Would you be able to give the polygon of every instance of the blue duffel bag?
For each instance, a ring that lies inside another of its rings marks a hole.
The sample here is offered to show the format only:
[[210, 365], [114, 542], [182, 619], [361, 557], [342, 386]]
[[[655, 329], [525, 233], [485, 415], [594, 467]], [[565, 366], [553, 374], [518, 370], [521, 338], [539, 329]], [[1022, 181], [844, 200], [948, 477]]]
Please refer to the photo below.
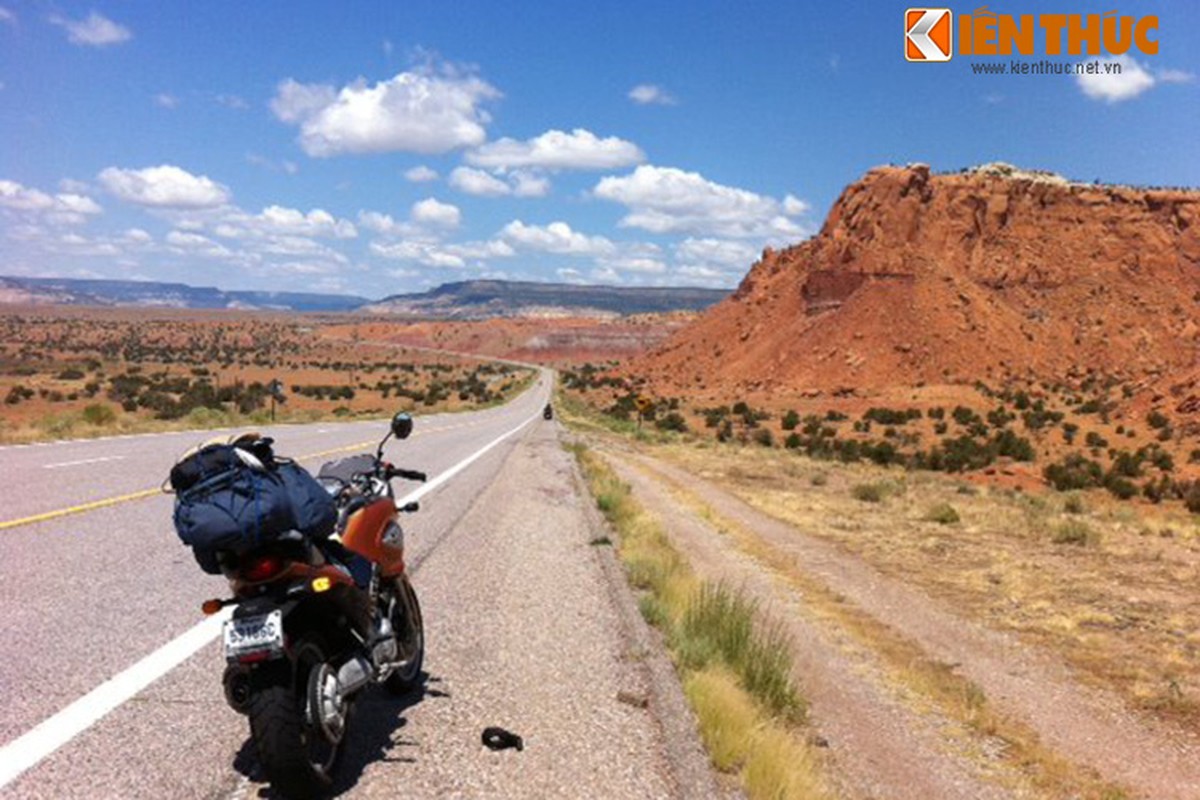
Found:
[[216, 574], [220, 571], [216, 556], [217, 551], [241, 552], [260, 546], [289, 531], [295, 530], [312, 539], [327, 538], [336, 524], [336, 509], [331, 497], [311, 475], [292, 460], [274, 458], [270, 448], [270, 440], [242, 438], [235, 444], [214, 444], [203, 447], [183, 459], [172, 469], [170, 481], [176, 492], [174, 523], [179, 538], [192, 549], [204, 571]]

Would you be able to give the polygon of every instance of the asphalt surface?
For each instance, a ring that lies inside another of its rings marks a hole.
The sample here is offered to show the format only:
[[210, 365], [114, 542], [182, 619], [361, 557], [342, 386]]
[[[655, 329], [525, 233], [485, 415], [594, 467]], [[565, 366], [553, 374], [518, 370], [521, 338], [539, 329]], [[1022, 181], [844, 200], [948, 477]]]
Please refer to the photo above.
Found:
[[[618, 689], [640, 691], [638, 670], [628, 665], [617, 615], [603, 589], [571, 468], [552, 426], [539, 418], [551, 385], [547, 377], [509, 405], [474, 413], [418, 417], [412, 438], [388, 444], [386, 457], [398, 465], [426, 471], [432, 481], [507, 432], [529, 423], [421, 499], [421, 512], [403, 517], [410, 568], [425, 608], [429, 675], [425, 693], [401, 701], [370, 693], [361, 702], [338, 790], [348, 796], [579, 796], [655, 796], [673, 794], [659, 726], [648, 712], [614, 701]], [[0, 751], [39, 724], [201, 622], [200, 602], [226, 593], [224, 579], [202, 573], [171, 527], [172, 498], [155, 492], [180, 452], [216, 433], [191, 432], [0, 448], [0, 635], [5, 655], [0, 661]], [[266, 797], [244, 721], [224, 704], [219, 680], [224, 660], [212, 641], [0, 789], [2, 797]], [[279, 453], [295, 456], [313, 470], [325, 460], [370, 450], [386, 430], [386, 421], [268, 427]], [[514, 728], [541, 746], [496, 755], [479, 747], [480, 730], [491, 723]], [[132, 494], [134, 498], [63, 514], [79, 506]], [[418, 487], [397, 480], [398, 497]], [[506, 536], [521, 544], [507, 549]]]

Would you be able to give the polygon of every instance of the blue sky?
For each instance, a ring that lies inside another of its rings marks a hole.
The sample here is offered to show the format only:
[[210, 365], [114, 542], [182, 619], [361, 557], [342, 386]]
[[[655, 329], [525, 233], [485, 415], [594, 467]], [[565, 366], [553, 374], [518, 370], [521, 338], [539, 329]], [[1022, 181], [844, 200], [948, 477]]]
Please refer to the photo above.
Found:
[[[240, 288], [344, 292], [376, 297], [479, 276], [624, 284], [734, 286], [763, 247], [797, 242], [814, 233], [843, 187], [877, 164], [923, 161], [944, 172], [997, 159], [1078, 179], [1154, 185], [1200, 186], [1200, 5], [1190, 2], [1130, 4], [1123, 12], [1159, 15], [1158, 54], [1130, 53], [1120, 79], [972, 74], [970, 56], [944, 64], [909, 64], [903, 59], [903, 3], [691, 2], [345, 2], [0, 2], [0, 274], [151, 279]], [[1080, 2], [996, 5], [999, 13], [1104, 13], [1112, 4]], [[955, 13], [971, 13], [973, 3], [950, 5]]]

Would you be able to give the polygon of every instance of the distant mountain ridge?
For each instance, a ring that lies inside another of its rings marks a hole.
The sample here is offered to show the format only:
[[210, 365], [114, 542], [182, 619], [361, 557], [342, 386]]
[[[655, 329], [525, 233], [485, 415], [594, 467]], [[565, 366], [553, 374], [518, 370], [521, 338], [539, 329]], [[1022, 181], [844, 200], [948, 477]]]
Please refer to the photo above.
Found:
[[588, 315], [597, 316], [704, 310], [727, 297], [730, 291], [687, 287], [623, 287], [494, 280], [473, 280], [444, 284], [428, 292], [393, 295], [363, 307], [363, 312], [433, 318], [476, 319], [503, 317]]
[[392, 295], [376, 302], [361, 296], [297, 292], [231, 291], [172, 282], [0, 276], [0, 304], [62, 305], [148, 308], [277, 310], [303, 312], [356, 312], [433, 319], [475, 319], [562, 316], [606, 316], [704, 310], [728, 296], [730, 291], [683, 287], [622, 287], [493, 280], [476, 280], [448, 283], [425, 292]]
[[11, 277], [0, 276], [0, 304], [46, 304], [124, 307], [200, 309], [251, 309], [338, 312], [351, 311], [369, 302], [367, 298], [355, 296], [297, 292], [225, 291], [212, 287], [196, 287], [180, 283], [120, 280]]

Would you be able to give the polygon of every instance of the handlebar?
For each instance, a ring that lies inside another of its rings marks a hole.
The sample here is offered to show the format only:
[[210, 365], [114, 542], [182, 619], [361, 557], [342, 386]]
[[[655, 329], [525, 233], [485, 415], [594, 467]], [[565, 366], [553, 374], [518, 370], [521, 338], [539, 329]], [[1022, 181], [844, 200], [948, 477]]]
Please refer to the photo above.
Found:
[[423, 482], [427, 482], [427, 474], [421, 471], [403, 469], [388, 465], [385, 476], [389, 479], [397, 477], [408, 480]]

